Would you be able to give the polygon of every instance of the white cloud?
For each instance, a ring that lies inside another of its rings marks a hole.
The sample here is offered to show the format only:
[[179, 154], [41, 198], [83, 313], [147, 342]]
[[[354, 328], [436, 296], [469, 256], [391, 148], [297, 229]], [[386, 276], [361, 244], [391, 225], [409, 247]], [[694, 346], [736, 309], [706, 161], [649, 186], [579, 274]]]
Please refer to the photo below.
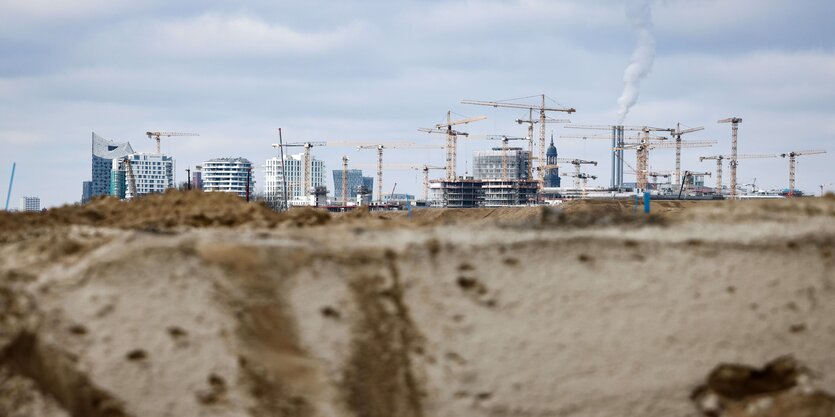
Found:
[[329, 30], [313, 32], [298, 31], [285, 26], [268, 22], [252, 17], [215, 14], [206, 14], [179, 20], [169, 20], [145, 22], [140, 26], [133, 25], [116, 41], [135, 46], [138, 51], [149, 56], [161, 55], [171, 58], [216, 58], [250, 56], [268, 57], [287, 54], [300, 55], [314, 55], [346, 47], [360, 41], [368, 32], [366, 26], [358, 22], [346, 23]]

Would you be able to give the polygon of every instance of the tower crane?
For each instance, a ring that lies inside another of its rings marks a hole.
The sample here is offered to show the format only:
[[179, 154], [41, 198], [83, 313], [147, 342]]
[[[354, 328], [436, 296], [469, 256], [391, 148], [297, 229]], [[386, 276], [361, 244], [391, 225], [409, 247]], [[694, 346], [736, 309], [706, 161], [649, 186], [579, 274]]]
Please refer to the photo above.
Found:
[[675, 130], [670, 129], [670, 135], [675, 139], [676, 145], [675, 176], [675, 181], [674, 188], [680, 188], [681, 180], [681, 152], [682, 136], [685, 134], [694, 132], [704, 130], [703, 126], [692, 128], [682, 130], [680, 123], [677, 123]]
[[377, 149], [377, 202], [382, 202], [383, 164], [383, 149], [443, 149], [443, 146], [424, 145], [406, 144], [365, 144], [363, 145], [357, 145], [357, 150], [373, 149]]
[[[282, 145], [273, 144], [274, 147], [281, 147], [285, 148], [290, 147], [300, 147], [304, 148], [303, 162], [303, 195], [307, 195], [311, 192], [312, 186], [311, 163], [311, 148], [317, 146], [324, 146], [329, 145], [325, 142], [318, 141], [314, 142], [308, 141], [310, 142], [295, 142], [280, 144]], [[285, 175], [283, 171], [281, 175]]]
[[[716, 176], [716, 189], [715, 193], [718, 195], [722, 195], [723, 173], [723, 166], [722, 161], [731, 158], [731, 156], [725, 155], [714, 155], [712, 156], [704, 156], [699, 158], [700, 162], [707, 160], [715, 160], [717, 164], [715, 172]], [[782, 155], [776, 154], [744, 154], [735, 156], [738, 159], [750, 159], [771, 158], [775, 158]]]
[[[548, 118], [545, 112], [563, 112], [571, 114], [577, 111], [573, 108], [550, 106], [546, 106], [546, 95], [542, 94], [536, 96], [526, 97], [522, 99], [526, 99], [536, 97], [541, 99], [540, 104], [531, 104], [515, 103], [511, 100], [497, 101], [462, 100], [461, 104], [488, 106], [496, 108], [501, 107], [505, 108], [528, 109], [531, 116], [533, 111], [538, 110], [539, 112], [540, 135], [539, 152], [539, 162], [540, 166], [539, 175], [540, 187], [544, 186], [545, 169], [542, 169], [546, 162], [546, 121]], [[532, 133], [533, 128], [531, 123], [530, 133]]]
[[196, 133], [170, 132], [149, 131], [145, 133], [149, 139], [154, 139], [156, 142], [156, 154], [159, 155], [161, 154], [161, 137], [186, 136], [200, 136]]
[[[581, 137], [573, 137], [584, 139], [604, 139], [611, 140], [611, 148], [612, 152], [611, 161], [611, 168], [612, 178], [610, 184], [612, 189], [623, 189], [623, 165], [626, 163], [624, 157], [625, 142], [624, 131], [641, 131], [648, 129], [651, 131], [666, 131], [670, 133], [671, 129], [667, 129], [644, 126], [604, 125], [567, 125], [566, 128], [576, 129], [599, 130], [612, 131], [611, 136], [593, 136], [585, 135]], [[570, 136], [562, 136], [561, 137], [567, 138]], [[662, 140], [667, 138], [658, 138]], [[640, 137], [636, 139], [640, 140]]]
[[561, 174], [561, 176], [567, 176], [575, 178], [575, 187], [580, 188], [578, 183], [578, 179], [582, 181], [582, 191], [581, 198], [587, 198], [587, 185], [588, 179], [597, 179], [597, 176], [591, 175], [584, 173], [579, 173], [575, 172], [573, 173]]
[[731, 199], [736, 199], [737, 168], [738, 164], [737, 146], [738, 126], [742, 121], [742, 119], [738, 117], [732, 117], [724, 119], [718, 121], [718, 123], [730, 123], [732, 126], [732, 147], [729, 160], [730, 174], [730, 195]]
[[429, 179], [429, 170], [441, 170], [445, 169], [444, 167], [423, 165], [422, 167], [412, 167], [414, 169], [422, 171], [423, 175], [423, 199], [425, 202], [428, 201]]
[[[529, 138], [517, 137], [510, 137], [503, 135], [490, 135], [486, 136], [487, 140], [502, 140], [502, 167], [501, 180], [508, 180], [508, 176], [507, 172], [508, 166], [508, 159], [509, 141], [514, 140], [529, 140]], [[528, 179], [531, 179], [530, 172], [531, 168], [530, 161], [530, 152], [529, 154], [528, 174]]]
[[580, 189], [581, 169], [581, 165], [586, 164], [597, 166], [597, 161], [584, 160], [575, 158], [557, 158], [557, 162], [562, 163], [566, 163], [574, 165], [576, 175], [573, 175], [574, 179], [575, 188]]
[[822, 154], [827, 152], [823, 150], [805, 150], [803, 151], [795, 151], [781, 154], [780, 156], [784, 158], [789, 157], [789, 197], [794, 197], [795, 184], [796, 162], [796, 156]]
[[555, 119], [548, 117], [543, 121], [533, 118], [533, 109], [529, 109], [529, 115], [528, 119], [517, 119], [514, 121], [518, 124], [528, 124], [528, 149], [529, 153], [528, 162], [528, 170], [527, 174], [529, 179], [533, 178], [532, 174], [533, 164], [534, 144], [533, 139], [534, 129], [534, 125], [540, 123], [571, 123], [570, 119]]
[[451, 181], [455, 180], [456, 175], [457, 149], [457, 136], [468, 136], [469, 134], [465, 132], [461, 132], [453, 129], [453, 126], [470, 123], [486, 119], [486, 116], [478, 116], [456, 120], [452, 120], [452, 112], [448, 111], [446, 117], [446, 122], [437, 124], [434, 128], [419, 128], [418, 131], [430, 133], [434, 133], [445, 134], [447, 138], [446, 149], [446, 172], [447, 180]]

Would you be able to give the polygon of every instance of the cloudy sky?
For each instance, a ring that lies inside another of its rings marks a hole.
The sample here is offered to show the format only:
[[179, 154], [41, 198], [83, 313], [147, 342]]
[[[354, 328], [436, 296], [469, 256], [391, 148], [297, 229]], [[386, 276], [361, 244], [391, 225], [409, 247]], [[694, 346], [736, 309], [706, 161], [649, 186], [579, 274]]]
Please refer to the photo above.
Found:
[[[90, 138], [92, 130], [106, 138], [130, 141], [136, 150], [151, 152], [154, 144], [142, 134], [148, 130], [199, 132], [199, 137], [164, 140], [163, 151], [176, 156], [178, 181], [185, 177], [185, 169], [213, 157], [242, 156], [261, 164], [272, 155], [278, 126], [283, 128], [286, 140], [406, 141], [439, 144], [444, 139], [415, 131], [439, 122], [449, 109], [462, 116], [486, 115], [488, 120], [466, 126], [469, 133], [525, 135], [525, 129], [512, 122], [525, 112], [461, 105], [461, 99], [499, 100], [545, 93], [556, 103], [578, 109], [571, 121], [581, 124], [615, 124], [625, 71], [636, 43], [636, 33], [625, 12], [628, 0], [514, 0], [350, 1], [88, 0], [0, 0], [0, 189], [5, 193], [13, 160], [18, 164], [12, 202], [22, 195], [39, 195], [46, 207], [80, 200], [82, 181], [90, 178]], [[765, 153], [824, 148], [831, 153], [799, 158], [798, 187], [810, 193], [835, 185], [835, 2], [828, 0], [669, 0], [652, 2], [652, 19], [657, 51], [652, 71], [641, 85], [638, 101], [626, 118], [625, 124], [664, 126], [706, 126], [690, 139], [718, 139], [718, 148], [684, 150], [684, 168], [713, 171], [713, 162], [698, 163], [698, 155], [730, 152], [730, 126], [716, 124], [718, 118], [741, 116], [739, 153]], [[739, 182], [770, 188], [788, 187], [788, 161], [763, 159], [740, 161]], [[557, 140], [561, 156], [599, 160], [597, 185], [609, 185], [609, 155], [606, 141]], [[329, 170], [339, 168], [344, 153], [356, 164], [374, 164], [374, 152], [343, 148], [314, 148]], [[386, 162], [444, 164], [442, 150], [391, 150]], [[417, 171], [387, 171], [384, 188], [420, 194], [421, 178]], [[484, 141], [466, 141], [459, 146], [458, 172], [471, 171], [472, 151], [492, 146]], [[672, 170], [674, 151], [658, 150], [650, 155], [651, 170]], [[555, 126], [555, 136], [569, 132]]]

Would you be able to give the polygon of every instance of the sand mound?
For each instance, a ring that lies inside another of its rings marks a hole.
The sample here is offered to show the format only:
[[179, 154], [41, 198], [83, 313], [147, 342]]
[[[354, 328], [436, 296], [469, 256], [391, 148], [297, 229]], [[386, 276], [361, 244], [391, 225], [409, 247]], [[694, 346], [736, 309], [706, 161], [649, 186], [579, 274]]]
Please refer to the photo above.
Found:
[[[94, 416], [475, 416], [694, 416], [693, 391], [701, 411], [730, 417], [802, 415], [808, 397], [820, 394], [824, 406], [830, 397], [809, 388], [808, 378], [830, 393], [835, 385], [835, 255], [835, 200], [811, 199], [784, 202], [671, 208], [658, 222], [613, 202], [546, 208], [413, 212], [412, 220], [369, 213], [333, 216], [311, 209], [279, 214], [229, 196], [174, 193], [124, 204], [107, 200], [35, 215], [4, 215], [5, 226], [17, 221], [22, 238], [0, 245], [0, 415]], [[761, 369], [727, 364], [705, 377], [717, 364], [760, 363], [788, 355], [804, 360], [802, 366], [782, 360]], [[750, 414], [770, 400], [783, 414]], [[200, 217], [200, 207], [218, 209], [215, 217]]]

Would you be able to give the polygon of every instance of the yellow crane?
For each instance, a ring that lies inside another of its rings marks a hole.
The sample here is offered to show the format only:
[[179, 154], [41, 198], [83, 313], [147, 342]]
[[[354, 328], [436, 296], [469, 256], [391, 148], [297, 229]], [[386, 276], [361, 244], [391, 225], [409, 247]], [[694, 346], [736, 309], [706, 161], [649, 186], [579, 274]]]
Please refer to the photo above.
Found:
[[[496, 108], [500, 107], [504, 108], [525, 109], [529, 110], [531, 117], [533, 111], [539, 111], [540, 136], [539, 151], [539, 165], [540, 163], [539, 175], [540, 187], [544, 186], [544, 180], [545, 172], [544, 165], [546, 165], [546, 121], [548, 118], [546, 112], [564, 112], [570, 114], [576, 112], [576, 109], [572, 108], [546, 105], [546, 94], [541, 95], [526, 97], [518, 99], [498, 101], [462, 100], [461, 103], [465, 104], [487, 106]], [[512, 101], [534, 98], [535, 97], [541, 100], [539, 104], [534, 104], [516, 103]], [[532, 133], [532, 126], [530, 132]]]
[[159, 155], [161, 154], [161, 137], [186, 136], [200, 136], [196, 133], [170, 132], [148, 131], [147, 130], [146, 134], [149, 139], [154, 139], [156, 142], [156, 154]]
[[796, 160], [796, 156], [822, 154], [827, 152], [823, 150], [806, 150], [802, 151], [794, 151], [786, 153], [779, 155], [784, 158], [789, 157], [789, 197], [793, 197], [795, 188]]
[[[714, 155], [712, 156], [704, 156], [699, 158], [700, 162], [707, 160], [715, 160], [717, 164], [715, 172], [716, 176], [716, 188], [715, 193], [718, 195], [722, 195], [723, 178], [723, 165], [722, 160], [731, 159], [731, 156], [725, 155]], [[739, 155], [739, 154], [735, 156], [737, 160], [743, 159], [777, 158], [780, 154], [747, 154]]]
[[424, 202], [428, 201], [429, 180], [429, 176], [430, 170], [444, 170], [446, 167], [432, 166], [424, 165], [421, 167], [412, 167], [414, 169], [422, 171], [423, 175], [423, 198]]
[[729, 160], [730, 176], [730, 199], [736, 199], [737, 170], [738, 162], [737, 148], [738, 126], [742, 121], [742, 119], [738, 117], [732, 117], [720, 120], [716, 123], [730, 123], [732, 126], [732, 147]]
[[461, 132], [453, 129], [454, 126], [470, 123], [486, 119], [486, 116], [478, 116], [456, 120], [452, 120], [452, 112], [448, 111], [446, 115], [446, 122], [437, 124], [434, 128], [419, 128], [418, 131], [429, 133], [445, 134], [447, 139], [446, 148], [446, 174], [447, 180], [453, 181], [456, 177], [457, 147], [457, 136], [468, 136], [469, 134], [465, 132]]

